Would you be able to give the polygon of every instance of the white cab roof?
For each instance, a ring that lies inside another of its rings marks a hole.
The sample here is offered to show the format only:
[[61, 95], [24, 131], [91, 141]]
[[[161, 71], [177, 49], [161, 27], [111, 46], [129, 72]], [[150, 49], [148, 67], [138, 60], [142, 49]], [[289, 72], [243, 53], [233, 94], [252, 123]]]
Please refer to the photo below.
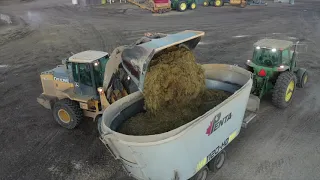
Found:
[[70, 57], [69, 58], [69, 62], [86, 63], [90, 63], [103, 57], [109, 54], [106, 52], [90, 50], [86, 51], [85, 51], [75, 54]]

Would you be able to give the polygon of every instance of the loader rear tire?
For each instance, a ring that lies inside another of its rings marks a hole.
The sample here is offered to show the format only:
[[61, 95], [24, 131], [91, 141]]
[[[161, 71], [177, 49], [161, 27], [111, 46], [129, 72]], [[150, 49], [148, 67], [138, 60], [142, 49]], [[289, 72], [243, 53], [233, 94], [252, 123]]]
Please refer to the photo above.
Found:
[[221, 169], [224, 164], [224, 163], [226, 159], [226, 151], [224, 150], [222, 150], [219, 154], [214, 157], [215, 158], [211, 160], [208, 164], [209, 170], [213, 172], [217, 172], [220, 168]]
[[188, 180], [206, 180], [209, 173], [209, 170], [207, 166], [205, 166], [200, 170], [191, 178]]
[[75, 101], [73, 101], [69, 99], [63, 99], [56, 102], [53, 107], [53, 115], [55, 120], [63, 127], [69, 129], [73, 129], [78, 126], [81, 122], [83, 118], [83, 112], [79, 105], [79, 103]]
[[294, 74], [291, 72], [284, 72], [279, 75], [275, 84], [274, 89], [272, 96], [272, 101], [274, 105], [275, 106], [282, 109], [288, 107], [292, 101], [293, 97], [295, 93], [296, 85], [297, 80], [295, 74]]

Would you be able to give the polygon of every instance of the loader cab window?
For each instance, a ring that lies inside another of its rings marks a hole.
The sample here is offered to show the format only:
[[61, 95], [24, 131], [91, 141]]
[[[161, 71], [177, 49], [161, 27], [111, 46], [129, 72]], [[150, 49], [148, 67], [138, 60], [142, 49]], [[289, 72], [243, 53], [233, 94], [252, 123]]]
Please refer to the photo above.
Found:
[[96, 87], [102, 87], [103, 85], [104, 76], [106, 64], [109, 58], [109, 56], [104, 56], [106, 57], [100, 58], [100, 59], [93, 62], [93, 72], [96, 85]]
[[90, 64], [84, 63], [73, 63], [73, 73], [74, 81], [88, 86], [92, 86], [92, 80], [91, 75]]
[[273, 51], [275, 50], [264, 48], [259, 49], [255, 48], [253, 56], [253, 63], [254, 63], [261, 66], [270, 67], [279, 66], [277, 65], [281, 64], [281, 60], [279, 58], [279, 50]]

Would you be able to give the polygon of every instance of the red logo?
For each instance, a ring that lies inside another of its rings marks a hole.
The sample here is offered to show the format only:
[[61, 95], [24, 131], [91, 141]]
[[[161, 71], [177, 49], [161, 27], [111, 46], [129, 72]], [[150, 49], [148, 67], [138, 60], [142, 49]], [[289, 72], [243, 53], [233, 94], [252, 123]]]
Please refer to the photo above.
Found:
[[221, 119], [221, 112], [220, 112], [216, 115], [215, 115], [213, 119], [210, 123], [207, 129], [206, 130], [206, 134], [209, 136], [215, 131], [228, 121], [231, 119], [232, 115], [231, 111], [228, 115], [227, 115]]

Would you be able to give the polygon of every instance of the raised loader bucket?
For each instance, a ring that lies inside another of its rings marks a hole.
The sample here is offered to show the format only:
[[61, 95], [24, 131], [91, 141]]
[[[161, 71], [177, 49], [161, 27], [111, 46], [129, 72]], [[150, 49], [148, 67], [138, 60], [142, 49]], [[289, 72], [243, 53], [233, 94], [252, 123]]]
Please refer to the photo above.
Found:
[[135, 83], [138, 87], [140, 91], [143, 91], [144, 79], [150, 62], [155, 55], [165, 49], [174, 46], [182, 46], [192, 50], [195, 48], [200, 41], [202, 36], [204, 36], [205, 33], [201, 31], [186, 30], [175, 34], [163, 34], [160, 36], [151, 38], [145, 37], [138, 41], [135, 45], [127, 47], [123, 50], [121, 57], [122, 59], [122, 63], [124, 68]]

